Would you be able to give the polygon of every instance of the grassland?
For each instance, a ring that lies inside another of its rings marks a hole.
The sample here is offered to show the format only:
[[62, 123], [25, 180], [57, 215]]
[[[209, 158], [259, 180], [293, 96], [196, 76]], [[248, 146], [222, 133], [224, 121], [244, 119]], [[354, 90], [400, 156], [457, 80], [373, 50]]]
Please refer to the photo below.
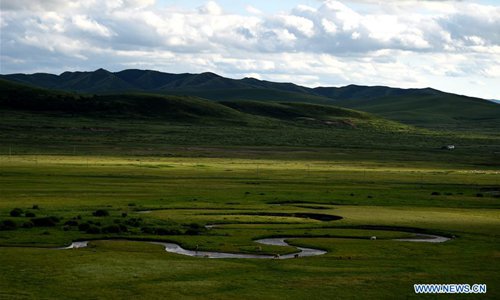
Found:
[[[424, 128], [388, 120], [368, 113], [326, 105], [299, 103], [240, 101], [215, 102], [193, 97], [130, 94], [124, 95], [81, 95], [31, 88], [0, 81], [0, 291], [0, 299], [110, 299], [135, 298], [158, 299], [301, 299], [362, 298], [387, 299], [416, 298], [413, 283], [487, 283], [488, 291], [482, 298], [499, 299], [500, 212], [500, 138], [493, 129], [479, 120], [467, 119], [467, 130], [443, 131], [433, 127]], [[295, 247], [257, 245], [254, 239], [287, 236], [291, 245], [312, 247], [329, 251], [326, 255], [289, 260], [219, 259], [196, 258], [167, 253], [159, 246], [143, 241], [173, 241], [188, 249], [259, 254], [287, 254], [295, 251]], [[417, 233], [438, 234], [454, 238], [442, 244], [401, 242], [392, 239], [413, 237]], [[53, 250], [77, 240], [91, 240], [90, 247], [76, 250]], [[440, 149], [447, 144], [457, 145], [454, 151]], [[456, 115], [442, 121], [454, 125]]]
[[[360, 298], [414, 298], [413, 283], [487, 283], [489, 288], [485, 298], [498, 298], [500, 238], [497, 231], [500, 225], [499, 203], [491, 189], [500, 185], [498, 171], [471, 164], [453, 164], [446, 162], [406, 163], [365, 159], [350, 160], [331, 152], [328, 159], [305, 158], [301, 153], [295, 159], [291, 153], [287, 158], [263, 159], [258, 154], [248, 158], [181, 157], [53, 156], [3, 155], [0, 160], [0, 220], [10, 219], [20, 223], [29, 218], [8, 216], [14, 206], [44, 216], [59, 216], [63, 221], [55, 227], [20, 228], [0, 232], [0, 298], [125, 298], [251, 299]], [[253, 239], [271, 236], [303, 236], [290, 243], [328, 250], [327, 255], [286, 261], [213, 259], [191, 258], [164, 252], [159, 246], [122, 239], [140, 239], [174, 241], [187, 248], [249, 253], [289, 253], [293, 247], [257, 246]], [[145, 224], [184, 230], [192, 225], [225, 224], [196, 234], [161, 235], [144, 233], [133, 227], [126, 233], [88, 234], [73, 227], [65, 232], [62, 223], [78, 215], [82, 216], [77, 222], [99, 221], [103, 227], [118, 220], [141, 218]], [[390, 239], [411, 236], [414, 230], [457, 237], [443, 244], [397, 242]], [[317, 213], [343, 216], [343, 220], [326, 222], [310, 219], [254, 214], [259, 213]], [[57, 251], [43, 248], [67, 245], [74, 239], [118, 238], [123, 240], [93, 242], [87, 249]], [[91, 214], [97, 209], [107, 209], [110, 217], [96, 217]], [[379, 237], [375, 242], [368, 239], [373, 235]]]

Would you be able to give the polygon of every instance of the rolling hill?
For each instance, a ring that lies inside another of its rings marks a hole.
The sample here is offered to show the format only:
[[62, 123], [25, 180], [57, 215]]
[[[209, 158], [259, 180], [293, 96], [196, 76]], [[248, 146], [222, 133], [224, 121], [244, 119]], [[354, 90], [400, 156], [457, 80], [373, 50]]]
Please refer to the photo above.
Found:
[[251, 78], [235, 79], [226, 78], [210, 72], [195, 74], [186, 73], [180, 74], [163, 73], [158, 71], [132, 69], [115, 72], [99, 69], [92, 72], [65, 72], [59, 75], [41, 73], [0, 75], [2, 79], [38, 87], [80, 93], [102, 95], [134, 93], [163, 95], [201, 98], [216, 101], [276, 102], [326, 104], [366, 111], [388, 119], [411, 125], [432, 129], [465, 130], [490, 133], [500, 130], [500, 106], [490, 101], [447, 93], [430, 88], [416, 89], [404, 89], [381, 86], [368, 86], [350, 85], [342, 87], [325, 87], [309, 88], [290, 83], [278, 83]]

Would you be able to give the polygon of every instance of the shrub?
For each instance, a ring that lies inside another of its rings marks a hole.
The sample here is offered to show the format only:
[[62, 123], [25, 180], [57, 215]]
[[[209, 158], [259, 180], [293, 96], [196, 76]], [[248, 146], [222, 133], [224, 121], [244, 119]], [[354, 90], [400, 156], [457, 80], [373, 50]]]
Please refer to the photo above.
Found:
[[68, 231], [72, 228], [70, 226], [66, 225], [62, 227], [63, 231]]
[[151, 234], [155, 234], [155, 228], [149, 227], [142, 227], [141, 230], [142, 233]]
[[133, 207], [131, 206], [136, 206], [136, 204], [134, 203], [129, 203], [128, 206]]
[[433, 196], [437, 196], [442, 195], [438, 192], [432, 192], [431, 195]]
[[103, 227], [102, 230], [103, 233], [120, 233], [121, 231], [120, 227], [117, 225], [108, 225], [110, 226]]
[[87, 223], [83, 223], [78, 225], [78, 230], [83, 231], [87, 231], [90, 227], [91, 226]]
[[120, 215], [124, 218], [128, 216], [129, 215], [125, 212], [124, 212]]
[[203, 228], [203, 226], [197, 223], [190, 223], [189, 226], [189, 228], [194, 229], [198, 229]]
[[0, 222], [0, 230], [15, 230], [17, 228], [17, 224], [14, 221], [10, 220], [2, 220], [4, 221]]
[[37, 216], [32, 212], [26, 212], [25, 215], [27, 217], [29, 217], [32, 218]]
[[14, 208], [14, 209], [10, 211], [10, 216], [15, 217], [20, 217], [22, 215], [23, 211], [22, 209], [18, 208]]
[[99, 227], [95, 226], [90, 226], [86, 231], [86, 233], [91, 234], [97, 234], [101, 233], [101, 229]]
[[29, 221], [28, 222], [24, 222], [22, 225], [23, 228], [33, 228], [34, 226], [33, 222]]
[[128, 232], [128, 227], [122, 224], [117, 225], [119, 226], [121, 232]]
[[37, 209], [38, 210], [39, 209], [39, 205], [36, 205], [36, 204], [32, 206], [32, 209]]
[[156, 234], [161, 235], [179, 235], [183, 233], [178, 229], [173, 229], [161, 228], [157, 228], [156, 230]]
[[127, 220], [126, 219], [125, 224], [133, 227], [139, 227], [142, 223], [142, 219], [140, 218], [132, 218]]
[[186, 230], [185, 234], [188, 235], [199, 235], [201, 233], [199, 229], [188, 228], [190, 229]]
[[109, 212], [106, 210], [102, 209], [99, 209], [94, 212], [93, 211], [93, 216], [100, 217], [104, 217], [109, 216]]
[[69, 226], [78, 226], [78, 222], [75, 220], [68, 220], [68, 221], [64, 223], [64, 225]]
[[477, 193], [476, 196], [477, 197], [483, 197], [485, 196], [481, 193]]
[[59, 221], [60, 221], [58, 217], [52, 216], [48, 217], [43, 217], [35, 218], [31, 219], [31, 220], [36, 227], [51, 227], [56, 226]]

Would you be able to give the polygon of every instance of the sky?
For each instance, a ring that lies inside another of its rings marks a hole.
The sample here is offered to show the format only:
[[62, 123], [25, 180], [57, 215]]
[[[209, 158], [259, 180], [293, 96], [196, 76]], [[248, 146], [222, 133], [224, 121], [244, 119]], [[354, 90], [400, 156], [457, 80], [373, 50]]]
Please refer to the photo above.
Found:
[[294, 83], [307, 86], [382, 85], [406, 88], [419, 88], [430, 87], [449, 92], [489, 99], [500, 99], [500, 1], [488, 0], [467, 1], [413, 0], [388, 1], [372, 0], [339, 1], [333, 0], [256, 0], [252, 1], [224, 0], [203, 1], [199, 0], [90, 0], [82, 1], [60, 0], [1, 0], [0, 21], [0, 74], [45, 72], [57, 74], [67, 71], [90, 71], [100, 68], [115, 71], [132, 68], [156, 70], [173, 73], [197, 73], [210, 71], [231, 78], [253, 77], [265, 80]]

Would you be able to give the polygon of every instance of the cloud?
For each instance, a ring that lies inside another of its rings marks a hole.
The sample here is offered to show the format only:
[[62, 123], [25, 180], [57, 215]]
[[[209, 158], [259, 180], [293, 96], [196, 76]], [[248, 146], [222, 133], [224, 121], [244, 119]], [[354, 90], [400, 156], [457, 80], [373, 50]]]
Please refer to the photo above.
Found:
[[[457, 92], [475, 89], [471, 82], [487, 83], [500, 77], [498, 70], [500, 59], [500, 7], [476, 4], [463, 1], [383, 1], [360, 0], [352, 1], [323, 0], [316, 7], [301, 5], [274, 13], [265, 13], [250, 5], [246, 6], [246, 13], [238, 14], [214, 1], [208, 1], [196, 8], [163, 6], [153, 0], [68, 1], [56, 0], [37, 1], [19, 0], [2, 0], [0, 16], [2, 62], [0, 72], [5, 73], [47, 70], [57, 72], [67, 69], [91, 69], [101, 67], [118, 70], [129, 67], [153, 68], [171, 72], [184, 72], [211, 71], [234, 77], [258, 73], [260, 78], [271, 80], [288, 79], [307, 85], [372, 84], [388, 84], [407, 87], [415, 87], [441, 84], [448, 87], [459, 78], [467, 78]], [[478, 92], [491, 98], [498, 98], [500, 88], [493, 88], [486, 92], [484, 88]]]
[[72, 18], [72, 22], [75, 26], [83, 31], [91, 33], [99, 36], [108, 37], [112, 36], [113, 34], [110, 30], [101, 24], [100, 24], [96, 21], [91, 19], [87, 16], [83, 15], [77, 15], [73, 17]]

